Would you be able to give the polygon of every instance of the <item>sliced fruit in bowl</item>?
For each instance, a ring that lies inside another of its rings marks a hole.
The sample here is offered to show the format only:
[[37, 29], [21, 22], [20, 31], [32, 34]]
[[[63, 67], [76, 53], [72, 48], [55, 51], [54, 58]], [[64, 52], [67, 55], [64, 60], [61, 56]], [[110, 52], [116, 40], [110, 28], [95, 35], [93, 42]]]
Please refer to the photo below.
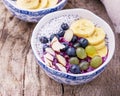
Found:
[[79, 37], [86, 37], [92, 35], [94, 31], [95, 26], [94, 25], [90, 20], [84, 19], [80, 19], [74, 22], [73, 23], [70, 28], [71, 29], [73, 30], [74, 34], [78, 36]]
[[39, 5], [39, 0], [16, 0], [16, 5], [21, 8], [28, 9], [34, 9], [38, 7]]
[[70, 42], [72, 40], [73, 36], [73, 31], [71, 30], [67, 30], [64, 35], [64, 37], [65, 41]]
[[98, 44], [104, 40], [105, 38], [105, 34], [103, 29], [98, 27], [96, 27], [93, 34], [92, 35], [87, 37], [88, 40], [90, 44], [94, 45]]
[[99, 43], [95, 45], [93, 45], [96, 49], [97, 50], [102, 49], [105, 45], [106, 41], [105, 43], [105, 40], [104, 40]]
[[54, 51], [60, 52], [61, 49], [65, 48], [65, 45], [60, 43], [57, 39], [56, 41], [52, 41], [52, 42], [51, 46]]
[[[107, 57], [107, 54], [108, 50], [106, 44], [105, 37], [105, 33], [103, 29], [99, 27], [95, 26], [93, 22], [87, 19], [80, 18], [77, 20], [70, 23], [72, 24], [68, 25], [68, 24], [63, 22], [60, 26], [59, 32], [55, 34], [51, 34], [49, 38], [42, 36], [41, 35], [40, 42], [43, 43], [48, 43], [49, 41], [49, 47], [45, 49], [44, 56], [45, 58], [53, 62], [53, 66], [58, 67], [59, 67], [58, 70], [61, 69], [65, 72], [73, 74], [82, 74], [88, 72], [89, 67], [92, 67], [93, 69], [93, 70], [97, 68], [103, 63], [102, 58], [103, 57]], [[70, 67], [67, 69], [68, 64]], [[67, 71], [66, 72], [64, 68], [66, 68]], [[55, 61], [57, 64], [54, 63]], [[56, 61], [53, 60], [56, 59]], [[79, 71], [78, 69], [79, 67]]]
[[[83, 9], [72, 9], [68, 10], [64, 10], [47, 15], [41, 20], [40, 21], [34, 31], [32, 37], [32, 48], [38, 61], [39, 61], [39, 64], [42, 68], [50, 77], [59, 82], [62, 83], [73, 85], [75, 85], [88, 82], [92, 80], [100, 74], [105, 68], [108, 64], [112, 57], [114, 52], [115, 46], [115, 40], [114, 35], [111, 29], [107, 23], [103, 20], [87, 10]], [[42, 43], [38, 38], [42, 37], [43, 36], [47, 37], [48, 42], [46, 43]], [[48, 53], [53, 57], [51, 58], [46, 57], [45, 59], [49, 60], [47, 64], [44, 64], [44, 55], [46, 56], [47, 52]], [[48, 44], [48, 47], [43, 47]], [[52, 60], [52, 66], [51, 64], [50, 60], [51, 62]], [[43, 51], [43, 50], [47, 50], [48, 51]], [[52, 49], [52, 52], [51, 50], [47, 49]]]
[[98, 50], [97, 51], [98, 55], [103, 56], [101, 57], [105, 57], [108, 52], [108, 49], [105, 45], [102, 49]]
[[66, 61], [64, 57], [60, 55], [57, 54], [56, 57], [59, 63], [60, 63], [64, 66], [66, 66]]
[[47, 6], [47, 8], [55, 6], [58, 2], [58, 0], [48, 0], [46, 8]]
[[16, 17], [24, 21], [31, 22], [38, 22], [41, 18], [50, 13], [63, 9], [63, 7], [67, 4], [67, 0], [2, 0], [3, 2], [3, 3], [8, 10]]
[[58, 0], [16, 0], [16, 4], [19, 8], [32, 10], [36, 10], [40, 9], [53, 7], [59, 3]]

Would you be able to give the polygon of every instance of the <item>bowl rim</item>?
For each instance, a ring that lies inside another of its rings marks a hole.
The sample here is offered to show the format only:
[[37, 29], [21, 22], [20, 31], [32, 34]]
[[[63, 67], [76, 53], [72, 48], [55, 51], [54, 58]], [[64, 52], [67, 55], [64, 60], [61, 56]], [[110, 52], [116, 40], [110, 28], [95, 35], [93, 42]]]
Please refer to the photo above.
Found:
[[[24, 9], [20, 8], [11, 2], [15, 2], [11, 0], [7, 0], [6, 1], [10, 3], [8, 4], [10, 4], [15, 7], [15, 8], [21, 10], [19, 11], [23, 11], [36, 12], [43, 11], [52, 9], [56, 8], [61, 5], [68, 1], [69, 0], [63, 0], [59, 2], [59, 3], [52, 7], [48, 8], [46, 8], [35, 10]], [[4, 0], [3, 1], [4, 3]]]
[[[75, 8], [73, 9], [66, 9], [55, 12], [48, 14], [45, 16], [38, 22], [33, 31], [31, 39], [31, 45], [33, 53], [38, 61], [39, 61], [48, 68], [53, 71], [58, 72], [62, 74], [64, 74], [77, 77], [81, 76], [85, 76], [90, 75], [96, 72], [104, 67], [109, 63], [113, 56], [115, 49], [115, 37], [113, 32], [111, 28], [107, 22], [106, 22], [101, 18], [92, 12], [86, 9], [80, 8]], [[35, 35], [37, 28], [37, 26], [38, 28], [41, 23], [42, 22], [47, 18], [52, 16], [56, 16], [54, 15], [59, 13], [60, 14], [68, 11], [84, 11], [88, 12], [92, 15], [93, 15], [97, 18], [101, 20], [103, 21], [101, 22], [104, 22], [110, 30], [111, 32], [112, 37], [113, 35], [113, 47], [112, 51], [109, 52], [111, 52], [109, 56], [109, 57], [108, 59], [108, 55], [106, 61], [101, 65], [97, 68], [92, 71], [86, 73], [78, 74], [73, 74], [60, 71], [59, 71], [48, 66], [46, 66], [46, 64], [41, 60], [39, 56], [35, 50], [34, 44], [33, 40], [34, 42]]]

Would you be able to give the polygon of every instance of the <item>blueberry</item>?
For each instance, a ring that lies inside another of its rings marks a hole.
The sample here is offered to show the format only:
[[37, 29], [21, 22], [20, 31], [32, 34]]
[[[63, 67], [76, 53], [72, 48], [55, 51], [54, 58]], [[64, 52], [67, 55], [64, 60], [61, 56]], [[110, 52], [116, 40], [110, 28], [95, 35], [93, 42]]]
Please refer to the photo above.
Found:
[[43, 50], [45, 53], [45, 49], [49, 47], [50, 46], [46, 44], [44, 45], [43, 46]]
[[83, 70], [87, 70], [89, 67], [89, 62], [85, 61], [82, 61], [79, 65], [80, 69]]
[[66, 23], [62, 23], [61, 27], [64, 31], [65, 30], [69, 29], [69, 25]]
[[66, 51], [67, 55], [71, 57], [72, 57], [76, 56], [76, 52], [75, 48], [71, 47], [69, 47]]
[[88, 44], [88, 40], [84, 38], [81, 38], [79, 41], [79, 42], [81, 45], [81, 47], [85, 48]]
[[50, 39], [51, 42], [52, 40], [55, 36], [59, 39], [60, 38], [58, 34], [52, 34], [49, 39]]
[[80, 74], [81, 72], [79, 65], [73, 64], [70, 68], [70, 72], [74, 74]]
[[43, 37], [39, 37], [41, 38], [39, 39], [41, 43], [45, 43], [43, 44], [48, 43], [48, 38], [44, 36], [41, 36]]
[[65, 52], [69, 47], [69, 45], [65, 42], [61, 43], [65, 45], [65, 48], [64, 48], [59, 51]]
[[65, 32], [63, 29], [60, 29], [58, 33], [59, 37], [63, 37]]
[[71, 41], [73, 43], [74, 43], [78, 40], [77, 36], [74, 35]]

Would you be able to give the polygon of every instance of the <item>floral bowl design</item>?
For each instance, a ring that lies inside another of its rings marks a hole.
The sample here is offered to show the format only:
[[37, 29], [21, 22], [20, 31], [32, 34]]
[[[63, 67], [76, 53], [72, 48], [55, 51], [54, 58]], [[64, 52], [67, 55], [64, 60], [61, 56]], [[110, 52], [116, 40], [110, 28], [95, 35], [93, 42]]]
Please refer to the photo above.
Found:
[[[31, 40], [31, 44], [34, 55], [35, 56], [37, 61], [40, 66], [45, 72], [47, 75], [56, 81], [60, 83], [62, 83], [72, 85], [76, 85], [89, 82], [90, 81], [91, 81], [103, 72], [111, 59], [114, 53], [115, 45], [115, 39], [114, 34], [111, 28], [110, 27], [104, 20], [97, 16], [93, 13], [88, 10], [84, 9], [68, 9], [66, 10], [59, 11], [57, 12], [51, 13], [45, 16], [39, 21], [34, 30], [32, 36]], [[49, 38], [51, 34], [58, 32], [59, 27], [63, 22], [63, 21], [69, 24], [75, 20], [79, 19], [80, 18], [85, 18], [91, 20], [96, 26], [101, 27], [104, 29], [107, 39], [107, 45], [108, 49], [109, 49], [107, 58], [105, 62], [100, 66], [94, 70], [93, 71], [81, 74], [73, 74], [67, 73], [60, 71], [54, 69], [50, 67], [45, 65], [41, 58], [43, 54], [42, 47], [42, 45], [39, 40], [39, 37], [44, 35], [45, 36]]]
[[61, 0], [57, 5], [50, 8], [46, 8], [38, 10], [28, 10], [22, 9], [16, 6], [16, 0], [2, 0], [7, 9], [15, 16], [20, 19], [24, 21], [31, 22], [38, 22], [41, 18], [47, 14], [49, 14], [49, 13], [57, 11], [63, 9], [63, 7], [67, 4], [67, 0]]

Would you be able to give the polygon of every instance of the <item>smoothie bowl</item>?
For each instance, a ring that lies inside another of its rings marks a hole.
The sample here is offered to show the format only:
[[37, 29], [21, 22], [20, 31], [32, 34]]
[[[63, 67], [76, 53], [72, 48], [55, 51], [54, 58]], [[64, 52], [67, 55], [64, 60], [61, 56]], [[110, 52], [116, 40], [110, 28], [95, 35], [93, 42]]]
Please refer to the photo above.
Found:
[[22, 20], [29, 22], [38, 22], [41, 18], [47, 14], [49, 14], [49, 13], [57, 11], [63, 9], [64, 5], [65, 6], [67, 2], [67, 0], [51, 0], [53, 1], [49, 0], [2, 0], [7, 9], [11, 12], [12, 12], [13, 15]]
[[47, 15], [40, 20], [36, 26], [34, 30], [32, 35], [31, 42], [32, 49], [37, 61], [40, 66], [45, 72], [46, 74], [57, 82], [72, 85], [76, 85], [88, 82], [92, 80], [98, 76], [104, 70], [111, 59], [114, 53], [115, 45], [115, 40], [113, 32], [109, 25], [103, 20], [102, 19], [91, 12], [85, 9], [67, 9], [69, 10], [64, 10], [52, 13]]

